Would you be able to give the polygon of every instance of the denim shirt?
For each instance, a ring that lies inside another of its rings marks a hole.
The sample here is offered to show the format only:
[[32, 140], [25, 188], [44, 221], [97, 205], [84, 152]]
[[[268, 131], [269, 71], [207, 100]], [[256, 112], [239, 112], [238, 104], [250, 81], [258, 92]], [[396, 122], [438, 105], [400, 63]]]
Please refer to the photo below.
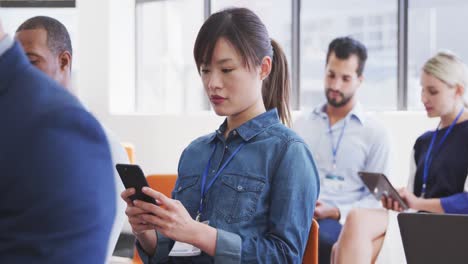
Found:
[[179, 163], [178, 178], [172, 194], [174, 199], [180, 200], [193, 218], [197, 216], [200, 202], [201, 178], [216, 144], [216, 150], [212, 157], [206, 182], [207, 184], [240, 144], [246, 143], [228, 164], [206, 194], [201, 217], [201, 221], [209, 220], [209, 225], [217, 229], [216, 249], [214, 258], [204, 253], [195, 257], [168, 257], [169, 252], [175, 242], [158, 233], [158, 243], [155, 255], [150, 257], [143, 252], [138, 244], [140, 255], [146, 263], [301, 263], [307, 242], [315, 205], [319, 192], [318, 173], [310, 151], [302, 139], [280, 122], [275, 108], [250, 120], [231, 132], [225, 140], [224, 135], [227, 126], [226, 120], [216, 132], [196, 139], [184, 150]]

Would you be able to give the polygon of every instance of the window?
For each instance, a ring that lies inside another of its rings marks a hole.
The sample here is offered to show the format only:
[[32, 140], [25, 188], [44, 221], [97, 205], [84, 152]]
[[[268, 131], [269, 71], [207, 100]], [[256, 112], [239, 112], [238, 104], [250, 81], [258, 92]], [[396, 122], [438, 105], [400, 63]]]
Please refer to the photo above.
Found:
[[[398, 110], [407, 109], [421, 109], [419, 79], [420, 69], [423, 63], [439, 49], [449, 49], [459, 55], [464, 61], [468, 63], [468, 50], [464, 48], [467, 38], [463, 27], [453, 25], [464, 25], [464, 15], [468, 10], [468, 2], [460, 0], [396, 0], [392, 1], [370, 0], [332, 0], [328, 1], [314, 0], [256, 0], [135, 0], [137, 4], [137, 111], [156, 113], [183, 113], [210, 109], [191, 55], [196, 35], [204, 20], [204, 14], [216, 12], [227, 7], [246, 7], [254, 11], [266, 25], [271, 37], [277, 40], [284, 49], [289, 63], [293, 83], [292, 104], [294, 110], [299, 105], [301, 109], [311, 108], [325, 100], [323, 83], [326, 51], [331, 40], [339, 36], [351, 36], [363, 42], [368, 49], [368, 58], [364, 73], [365, 80], [357, 95], [367, 110]], [[408, 63], [407, 78], [403, 75], [397, 76], [398, 67], [398, 53], [403, 61]], [[398, 43], [398, 32], [408, 32], [408, 39], [401, 39], [400, 51]], [[398, 16], [405, 17], [398, 11], [408, 13], [408, 21], [399, 20]], [[299, 78], [293, 76], [299, 73]]]
[[136, 90], [136, 112], [168, 114], [199, 111], [209, 109], [209, 105], [205, 97], [201, 81], [194, 61], [192, 52], [197, 33], [203, 22], [204, 0], [169, 0], [165, 1], [145, 1], [137, 2], [136, 9], [136, 49], [137, 53]]
[[359, 91], [359, 99], [364, 105], [366, 109], [384, 110], [396, 108], [397, 88], [397, 1], [386, 1], [372, 0], [360, 1], [358, 6], [357, 1], [337, 0], [332, 0], [325, 2], [317, 0], [302, 1], [301, 10], [301, 44], [300, 103], [301, 109], [309, 109], [314, 107], [318, 104], [325, 101], [324, 85], [323, 81], [327, 49], [330, 42], [335, 38], [341, 36], [351, 36], [361, 41], [368, 48], [368, 58], [364, 72], [365, 80]]
[[258, 0], [254, 1], [248, 0], [212, 0], [212, 11], [213, 13], [229, 7], [244, 7], [248, 8], [257, 14], [265, 25], [269, 33], [271, 38], [275, 39], [282, 47], [287, 57], [288, 62], [291, 63], [292, 48], [291, 41], [292, 14], [291, 9], [291, 1], [287, 0]]
[[[137, 1], [136, 10], [137, 60], [136, 81], [136, 111], [145, 113], [176, 114], [209, 110], [210, 105], [205, 96], [200, 78], [194, 62], [192, 53], [195, 40], [199, 30], [204, 20], [205, 0], [163, 0], [161, 1]], [[291, 56], [291, 1], [285, 1], [242, 1], [212, 0], [211, 4], [213, 13], [227, 7], [236, 6], [245, 6], [255, 11], [262, 19], [270, 31], [270, 35], [281, 44], [289, 60]]]
[[419, 80], [422, 67], [425, 61], [434, 55], [438, 50], [449, 50], [455, 53], [466, 63], [468, 63], [468, 51], [467, 47], [468, 37], [465, 25], [466, 21], [465, 15], [468, 11], [468, 2], [460, 0], [413, 0], [409, 1], [408, 30], [408, 109], [424, 109], [420, 99], [420, 93], [421, 89]]
[[69, 32], [73, 44], [77, 43], [74, 41], [76, 34], [76, 26], [77, 22], [76, 17], [76, 9], [72, 8], [0, 8], [0, 15], [4, 29], [10, 36], [14, 36], [17, 28], [26, 20], [35, 16], [47, 16], [52, 17], [60, 21], [66, 27]]
[[[80, 52], [77, 43], [77, 12], [75, 8], [21, 8], [0, 8], [0, 15], [4, 29], [10, 36], [14, 36], [17, 28], [25, 21], [30, 18], [37, 16], [47, 16], [55, 18], [63, 24], [67, 29], [70, 35], [74, 54], [75, 55]], [[79, 71], [79, 56], [73, 56], [72, 79], [72, 83], [75, 84], [76, 79], [74, 78], [78, 75], [74, 74]]]

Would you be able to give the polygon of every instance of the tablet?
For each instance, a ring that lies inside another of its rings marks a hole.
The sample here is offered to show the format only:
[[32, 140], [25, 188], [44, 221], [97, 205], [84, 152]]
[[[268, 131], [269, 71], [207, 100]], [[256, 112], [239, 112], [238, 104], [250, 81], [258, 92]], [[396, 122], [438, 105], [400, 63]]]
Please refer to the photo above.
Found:
[[409, 209], [407, 205], [398, 193], [384, 174], [380, 173], [362, 172], [358, 172], [358, 173], [362, 180], [369, 190], [375, 197], [377, 200], [381, 200], [383, 196], [391, 198], [399, 203], [399, 205], [405, 210]]

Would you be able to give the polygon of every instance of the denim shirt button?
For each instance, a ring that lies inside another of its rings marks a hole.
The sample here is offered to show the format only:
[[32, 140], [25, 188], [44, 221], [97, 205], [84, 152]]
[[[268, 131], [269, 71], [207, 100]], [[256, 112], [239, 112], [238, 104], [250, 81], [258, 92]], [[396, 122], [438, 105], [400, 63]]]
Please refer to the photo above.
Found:
[[243, 189], [244, 188], [240, 185], [238, 185], [237, 188], [238, 191], [242, 191]]
[[181, 187], [179, 187], [178, 190], [179, 191], [183, 188]]

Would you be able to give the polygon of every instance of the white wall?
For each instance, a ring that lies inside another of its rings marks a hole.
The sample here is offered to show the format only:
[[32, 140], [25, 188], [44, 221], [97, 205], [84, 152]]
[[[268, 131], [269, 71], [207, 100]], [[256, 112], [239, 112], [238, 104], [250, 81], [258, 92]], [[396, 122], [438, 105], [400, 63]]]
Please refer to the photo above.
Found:
[[[211, 113], [192, 115], [135, 115], [110, 113], [110, 93], [116, 94], [120, 96], [134, 96], [129, 91], [134, 90], [134, 4], [134, 0], [111, 0], [101, 0], [97, 1], [87, 0], [77, 0], [79, 14], [78, 25], [80, 53], [75, 56], [80, 56], [80, 70], [77, 77], [78, 95], [95, 115], [111, 129], [124, 141], [134, 143], [136, 150], [136, 160], [147, 174], [158, 173], [176, 173], [178, 160], [183, 148], [198, 136], [214, 131], [223, 119]], [[394, 156], [392, 181], [398, 186], [405, 185], [408, 174], [410, 155], [413, 144], [418, 135], [429, 129], [435, 128], [437, 120], [428, 120], [423, 112], [382, 112], [377, 113], [390, 131], [394, 144]], [[122, 104], [124, 109], [132, 109], [132, 105], [124, 101], [118, 101], [114, 104]], [[295, 112], [295, 117], [300, 114]]]
[[400, 111], [402, 112], [382, 112], [376, 113], [377, 115], [383, 122], [389, 131], [391, 138], [392, 144], [393, 158], [391, 170], [391, 180], [395, 186], [406, 186], [409, 173], [410, 164], [413, 160], [411, 156], [414, 143], [418, 136], [427, 131], [435, 128], [438, 123], [438, 119], [431, 119], [427, 118], [425, 112]]
[[112, 112], [108, 109], [118, 109], [123, 112], [131, 112], [134, 108], [133, 102], [134, 78], [135, 53], [134, 36], [134, 0], [101, 0], [97, 1], [85, 0], [77, 0], [78, 14], [78, 40], [80, 48], [80, 53], [75, 55], [80, 57], [80, 70], [77, 74], [77, 94], [84, 103], [98, 118], [102, 122], [124, 141], [134, 143], [136, 150], [136, 159], [147, 174], [156, 173], [176, 173], [178, 159], [184, 147], [190, 143], [195, 137], [213, 131], [222, 119], [209, 113], [188, 116], [132, 115]]

